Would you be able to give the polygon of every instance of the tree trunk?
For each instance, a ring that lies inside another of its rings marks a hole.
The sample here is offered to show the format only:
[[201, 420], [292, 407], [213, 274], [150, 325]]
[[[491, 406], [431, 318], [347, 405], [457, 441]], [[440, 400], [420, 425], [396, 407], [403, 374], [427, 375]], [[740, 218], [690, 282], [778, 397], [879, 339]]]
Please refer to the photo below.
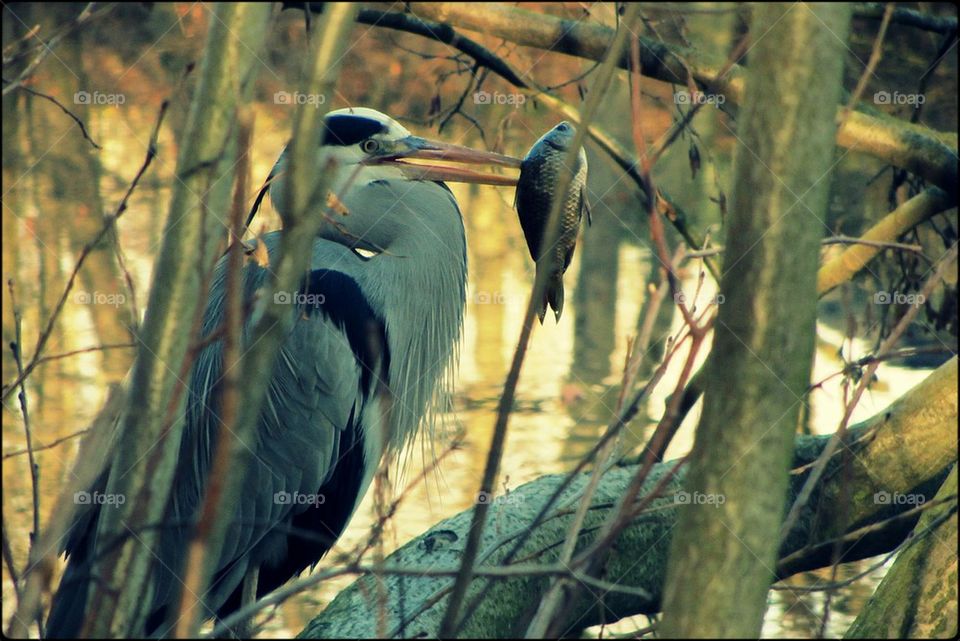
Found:
[[738, 135], [741, 142], [735, 166], [734, 189], [721, 289], [725, 299], [716, 321], [703, 414], [692, 452], [686, 488], [693, 499], [680, 513], [665, 593], [662, 633], [668, 637], [756, 637], [760, 633], [768, 588], [773, 578], [786, 490], [790, 451], [809, 383], [814, 351], [816, 312], [816, 276], [835, 140], [835, 106], [840, 99], [845, 40], [851, 8], [842, 4], [796, 6], [773, 4], [755, 6], [751, 32], [755, 37]]
[[[957, 552], [958, 522], [957, 509], [958, 477], [956, 464], [933, 500], [946, 502], [934, 507], [923, 514], [914, 531], [915, 536], [921, 537], [908, 548], [902, 551], [846, 634], [845, 638], [956, 638], [958, 630], [958, 563]], [[899, 495], [908, 505], [920, 502], [916, 495]]]

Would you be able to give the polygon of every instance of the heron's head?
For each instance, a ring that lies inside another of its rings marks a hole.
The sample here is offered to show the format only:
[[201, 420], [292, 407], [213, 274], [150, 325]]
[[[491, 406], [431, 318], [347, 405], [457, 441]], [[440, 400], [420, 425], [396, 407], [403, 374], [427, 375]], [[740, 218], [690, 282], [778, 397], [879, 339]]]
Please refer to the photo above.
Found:
[[[318, 151], [321, 156], [319, 166], [328, 168], [333, 173], [328, 182], [330, 192], [342, 198], [348, 190], [381, 180], [462, 182], [510, 186], [516, 184], [516, 178], [499, 174], [485, 173], [463, 167], [458, 164], [482, 164], [519, 168], [521, 160], [507, 156], [415, 136], [399, 123], [385, 114], [369, 108], [346, 108], [330, 112], [325, 116], [321, 142]], [[271, 174], [270, 195], [276, 209], [283, 214], [286, 206], [286, 175], [289, 147], [284, 149]]]

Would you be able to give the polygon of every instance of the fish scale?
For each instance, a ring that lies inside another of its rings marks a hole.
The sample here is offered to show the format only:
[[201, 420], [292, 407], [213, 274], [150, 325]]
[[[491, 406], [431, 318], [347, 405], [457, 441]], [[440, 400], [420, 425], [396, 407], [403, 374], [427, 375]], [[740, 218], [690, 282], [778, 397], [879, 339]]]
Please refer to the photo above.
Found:
[[587, 213], [589, 224], [590, 214], [586, 198], [587, 162], [584, 150], [580, 149], [575, 162], [573, 179], [563, 198], [556, 241], [548, 245], [543, 241], [552, 206], [556, 196], [564, 161], [576, 130], [569, 122], [562, 122], [542, 136], [531, 148], [522, 162], [516, 193], [516, 208], [530, 253], [536, 264], [537, 273], [548, 271], [547, 284], [542, 298], [538, 303], [537, 313], [542, 324], [548, 303], [559, 322], [564, 300], [563, 276], [572, 259], [583, 213]]

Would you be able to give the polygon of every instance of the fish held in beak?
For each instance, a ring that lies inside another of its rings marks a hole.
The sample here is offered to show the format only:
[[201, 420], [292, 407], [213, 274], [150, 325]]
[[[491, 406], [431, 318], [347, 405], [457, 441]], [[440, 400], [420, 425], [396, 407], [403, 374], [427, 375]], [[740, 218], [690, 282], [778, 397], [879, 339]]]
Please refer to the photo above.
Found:
[[[547, 271], [547, 281], [542, 300], [538, 302], [538, 316], [542, 325], [548, 304], [552, 308], [558, 322], [562, 311], [564, 300], [563, 276], [573, 257], [582, 217], [585, 211], [590, 223], [590, 211], [586, 197], [587, 161], [584, 149], [580, 149], [571, 168], [573, 179], [565, 194], [557, 193], [558, 185], [575, 131], [570, 123], [562, 122], [541, 137], [531, 148], [523, 160], [517, 186], [515, 205], [530, 253], [536, 264], [536, 272]], [[551, 210], [557, 197], [562, 200], [557, 237], [551, 240], [544, 238]]]

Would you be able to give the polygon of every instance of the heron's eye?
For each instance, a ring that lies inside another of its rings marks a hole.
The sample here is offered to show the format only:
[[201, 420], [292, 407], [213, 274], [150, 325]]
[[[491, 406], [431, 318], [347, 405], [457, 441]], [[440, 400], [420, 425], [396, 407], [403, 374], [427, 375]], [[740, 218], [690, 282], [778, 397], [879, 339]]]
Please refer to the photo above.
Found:
[[381, 146], [380, 142], [372, 138], [368, 138], [361, 143], [361, 147], [362, 151], [368, 154], [374, 153], [380, 150]]

